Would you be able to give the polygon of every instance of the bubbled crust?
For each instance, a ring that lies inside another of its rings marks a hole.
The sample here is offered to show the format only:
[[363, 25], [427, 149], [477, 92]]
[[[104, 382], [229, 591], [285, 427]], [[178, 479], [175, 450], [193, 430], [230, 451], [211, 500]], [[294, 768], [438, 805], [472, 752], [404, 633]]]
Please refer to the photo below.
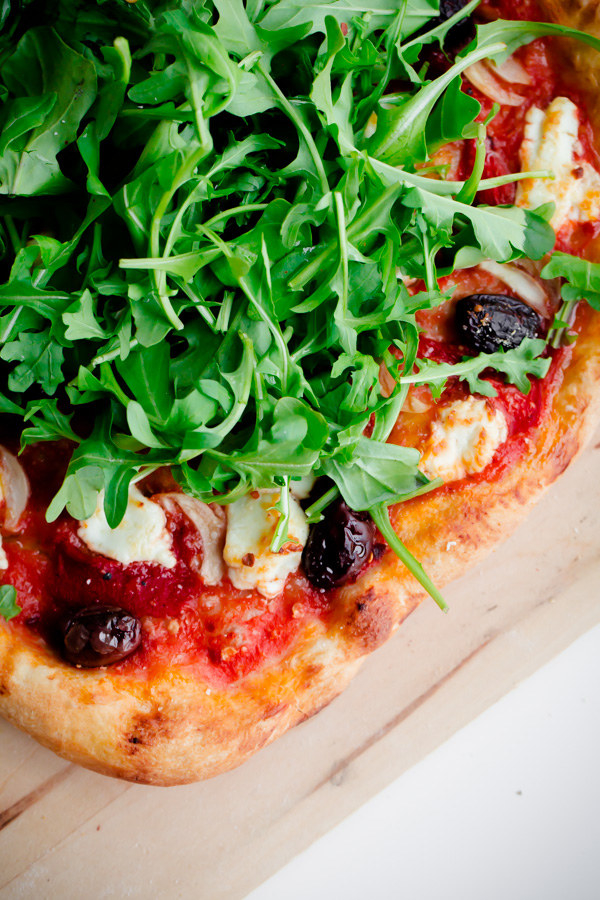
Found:
[[[307, 624], [284, 654], [257, 672], [227, 689], [215, 689], [189, 671], [173, 669], [138, 678], [110, 670], [80, 670], [64, 664], [42, 644], [9, 623], [0, 626], [0, 713], [63, 757], [103, 773], [150, 784], [177, 784], [213, 776], [243, 762], [251, 754], [322, 708], [346, 686], [367, 654], [383, 643], [423, 598], [423, 591], [389, 551], [354, 584], [338, 590], [334, 599], [336, 618], [327, 627], [319, 622]], [[393, 526], [439, 586], [458, 576], [506, 537], [537, 499], [582, 448], [598, 420], [600, 409], [600, 315], [584, 307], [579, 312], [580, 333], [550, 413], [533, 436], [528, 451], [500, 481], [466, 480], [450, 490], [440, 490], [394, 509]], [[547, 17], [600, 35], [600, 2], [542, 2]], [[586, 74], [591, 91], [590, 112], [595, 124], [600, 126], [600, 57], [569, 42], [566, 51], [576, 69]]]

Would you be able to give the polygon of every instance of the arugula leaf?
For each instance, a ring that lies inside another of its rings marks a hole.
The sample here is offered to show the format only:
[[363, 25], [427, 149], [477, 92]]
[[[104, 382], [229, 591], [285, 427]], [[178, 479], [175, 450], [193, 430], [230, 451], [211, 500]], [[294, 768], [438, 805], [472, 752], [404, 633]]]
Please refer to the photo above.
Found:
[[[0, 193], [29, 195], [60, 192], [68, 189], [68, 180], [62, 175], [57, 159], [58, 152], [74, 141], [82, 118], [96, 97], [96, 78], [93, 65], [81, 55], [67, 46], [53, 28], [41, 27], [27, 32], [14, 52], [1, 68], [0, 74], [6, 85], [21, 101], [21, 111], [26, 98], [29, 98], [29, 118], [27, 131], [21, 133], [18, 145], [8, 146], [4, 130], [1, 141], [5, 148], [0, 157]], [[32, 106], [36, 103], [36, 114], [31, 116]]]
[[21, 607], [16, 603], [17, 595], [16, 589], [11, 585], [5, 585], [0, 585], [0, 614], [7, 622], [21, 613]]
[[505, 374], [509, 382], [516, 385], [522, 393], [527, 394], [531, 386], [529, 375], [541, 379], [547, 374], [552, 359], [540, 357], [546, 348], [546, 342], [542, 339], [525, 338], [518, 347], [508, 350], [500, 350], [493, 353], [482, 353], [474, 357], [465, 357], [459, 364], [440, 363], [427, 359], [417, 359], [418, 373], [400, 376], [400, 384], [429, 384], [434, 395], [439, 397], [449, 377], [456, 377], [467, 382], [471, 391], [487, 396], [495, 396], [496, 392], [491, 383], [480, 376], [487, 371], [492, 370]]
[[576, 256], [558, 251], [555, 251], [546, 265], [539, 274], [546, 279], [561, 277], [567, 281], [561, 288], [561, 297], [568, 302], [586, 300], [595, 310], [600, 310], [600, 264], [589, 261]]

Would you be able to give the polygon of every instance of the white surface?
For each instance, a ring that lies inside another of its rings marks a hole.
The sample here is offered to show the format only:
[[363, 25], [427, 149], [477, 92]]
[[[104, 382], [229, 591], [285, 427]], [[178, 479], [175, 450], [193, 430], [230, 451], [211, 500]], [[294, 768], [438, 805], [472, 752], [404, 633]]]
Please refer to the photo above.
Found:
[[248, 900], [339, 900], [363, 900], [367, 897], [379, 900], [455, 900], [597, 900], [600, 896], [600, 625], [527, 680], [249, 895]]

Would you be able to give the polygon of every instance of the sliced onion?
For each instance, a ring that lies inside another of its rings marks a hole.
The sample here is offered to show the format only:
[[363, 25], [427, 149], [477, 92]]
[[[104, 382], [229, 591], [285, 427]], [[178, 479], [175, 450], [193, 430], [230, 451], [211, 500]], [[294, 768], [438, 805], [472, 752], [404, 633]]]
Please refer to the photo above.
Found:
[[388, 367], [386, 366], [384, 362], [380, 362], [379, 379], [382, 393], [384, 397], [389, 397], [393, 391], [397, 384], [396, 380], [389, 371]]
[[426, 413], [433, 405], [433, 401], [429, 402], [416, 395], [410, 390], [403, 406], [403, 412], [418, 414]]
[[512, 56], [499, 66], [498, 66], [491, 60], [490, 67], [493, 72], [503, 80], [512, 84], [529, 85], [532, 83], [531, 77], [525, 68]]
[[26, 507], [30, 492], [28, 480], [23, 469], [15, 456], [4, 448], [0, 446], [0, 455], [1, 483], [6, 505], [4, 527], [11, 532], [17, 529], [19, 520]]
[[226, 527], [226, 515], [221, 507], [206, 504], [186, 494], [173, 492], [160, 495], [156, 498], [167, 511], [173, 513], [175, 504], [189, 518], [197, 529], [202, 539], [203, 549], [201, 564], [198, 560], [192, 560], [192, 566], [209, 586], [217, 584], [223, 579], [225, 571], [223, 555]]
[[548, 315], [548, 296], [546, 292], [534, 277], [518, 267], [506, 263], [502, 264], [489, 260], [480, 263], [479, 267], [500, 280], [515, 292], [520, 298], [544, 317]]
[[466, 78], [486, 96], [502, 105], [514, 106], [518, 106], [523, 104], [525, 98], [517, 93], [509, 90], [502, 86], [487, 64], [483, 62], [477, 62], [468, 67], [464, 73]]

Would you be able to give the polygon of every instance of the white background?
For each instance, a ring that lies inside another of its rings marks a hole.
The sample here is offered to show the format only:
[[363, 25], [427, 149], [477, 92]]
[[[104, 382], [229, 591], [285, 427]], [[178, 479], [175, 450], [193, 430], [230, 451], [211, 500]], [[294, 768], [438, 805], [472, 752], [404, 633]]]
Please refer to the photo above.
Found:
[[366, 898], [431, 900], [600, 900], [600, 625], [527, 680], [249, 895], [248, 900], [362, 900]]

